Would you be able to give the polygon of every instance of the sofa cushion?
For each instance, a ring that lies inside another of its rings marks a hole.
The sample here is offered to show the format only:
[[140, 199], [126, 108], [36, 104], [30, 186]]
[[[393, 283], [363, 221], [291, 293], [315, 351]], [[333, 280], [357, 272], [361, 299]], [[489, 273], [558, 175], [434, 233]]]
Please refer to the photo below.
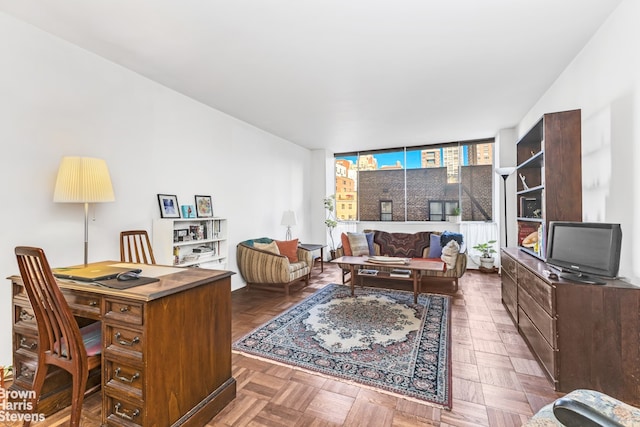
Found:
[[284, 241], [280, 241], [276, 240], [275, 242], [281, 254], [286, 256], [292, 264], [298, 262], [297, 247], [298, 249], [298, 239], [294, 239], [292, 240]]
[[342, 249], [343, 247], [344, 256], [352, 256], [352, 253], [349, 241], [349, 239], [346, 233], [342, 233], [341, 235]]
[[377, 230], [374, 233], [374, 242], [380, 246], [380, 254], [386, 256], [391, 256], [411, 258], [422, 257], [425, 248], [429, 247], [431, 232], [404, 233], [396, 232], [391, 233]]
[[367, 239], [364, 233], [348, 233], [349, 245], [351, 249], [352, 256], [360, 256], [369, 255], [370, 251]]
[[430, 237], [429, 253], [428, 257], [431, 258], [440, 258], [442, 254], [441, 238], [439, 235], [435, 234], [431, 234]]
[[268, 243], [253, 241], [253, 246], [254, 248], [270, 252], [275, 254], [280, 255], [280, 252], [278, 246], [275, 241], [272, 241]]
[[441, 259], [447, 264], [447, 268], [451, 269], [455, 267], [456, 262], [459, 252], [460, 247], [456, 240], [450, 240], [445, 247], [442, 248], [442, 252]]
[[367, 255], [373, 256], [375, 255], [375, 251], [374, 242], [373, 237], [374, 239], [374, 233], [372, 232], [365, 232], [365, 234], [367, 241], [369, 249], [369, 254]]

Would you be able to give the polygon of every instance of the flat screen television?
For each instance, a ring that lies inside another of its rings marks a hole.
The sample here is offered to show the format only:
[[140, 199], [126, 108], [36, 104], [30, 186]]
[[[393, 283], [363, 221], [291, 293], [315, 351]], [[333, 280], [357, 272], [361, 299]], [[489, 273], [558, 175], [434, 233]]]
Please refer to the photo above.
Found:
[[556, 221], [549, 224], [547, 257], [545, 262], [561, 270], [560, 277], [585, 283], [604, 284], [603, 278], [614, 278], [618, 275], [622, 235], [620, 224], [579, 222], [566, 222]]

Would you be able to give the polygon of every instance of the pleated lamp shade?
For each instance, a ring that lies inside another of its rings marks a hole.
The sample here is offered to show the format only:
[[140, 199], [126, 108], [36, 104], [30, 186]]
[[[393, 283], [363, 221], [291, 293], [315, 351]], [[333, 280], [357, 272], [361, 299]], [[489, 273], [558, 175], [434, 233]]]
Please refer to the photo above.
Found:
[[113, 189], [108, 168], [106, 162], [102, 159], [83, 157], [63, 157], [60, 164], [56, 181], [53, 201], [63, 203], [87, 203], [110, 202], [115, 200]]

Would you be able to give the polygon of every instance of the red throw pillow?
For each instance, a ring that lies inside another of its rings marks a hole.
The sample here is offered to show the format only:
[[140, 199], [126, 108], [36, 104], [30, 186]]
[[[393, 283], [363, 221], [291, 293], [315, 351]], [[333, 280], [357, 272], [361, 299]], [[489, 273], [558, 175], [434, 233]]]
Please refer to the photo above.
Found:
[[341, 236], [341, 240], [344, 253], [345, 256], [352, 256], [352, 253], [350, 244], [347, 233], [342, 233]]
[[297, 250], [298, 246], [298, 238], [293, 240], [285, 241], [275, 241], [277, 245], [281, 255], [286, 255], [290, 262], [298, 262]]

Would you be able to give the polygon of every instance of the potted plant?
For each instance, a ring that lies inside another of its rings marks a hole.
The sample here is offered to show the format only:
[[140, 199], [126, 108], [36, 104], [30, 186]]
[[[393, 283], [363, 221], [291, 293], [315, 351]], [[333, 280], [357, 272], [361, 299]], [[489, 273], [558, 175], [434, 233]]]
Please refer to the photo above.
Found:
[[331, 195], [324, 198], [324, 207], [327, 212], [326, 214], [325, 225], [327, 228], [330, 240], [330, 253], [331, 259], [335, 259], [335, 251], [336, 249], [333, 234], [334, 229], [337, 227], [338, 223], [336, 219], [335, 208], [335, 195]]
[[449, 221], [453, 223], [459, 223], [461, 220], [461, 208], [457, 206], [452, 209], [452, 210], [449, 216]]
[[477, 244], [472, 248], [477, 250], [481, 253], [480, 258], [480, 263], [482, 268], [489, 269], [493, 269], [494, 265], [494, 258], [493, 254], [497, 253], [493, 246], [496, 242], [496, 240], [490, 240], [484, 243]]

